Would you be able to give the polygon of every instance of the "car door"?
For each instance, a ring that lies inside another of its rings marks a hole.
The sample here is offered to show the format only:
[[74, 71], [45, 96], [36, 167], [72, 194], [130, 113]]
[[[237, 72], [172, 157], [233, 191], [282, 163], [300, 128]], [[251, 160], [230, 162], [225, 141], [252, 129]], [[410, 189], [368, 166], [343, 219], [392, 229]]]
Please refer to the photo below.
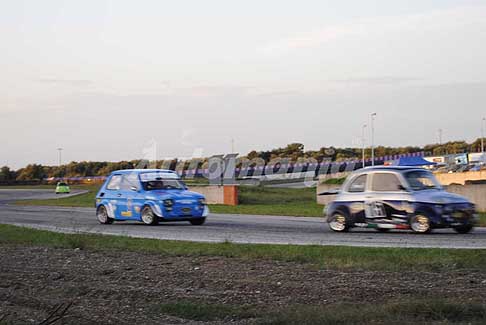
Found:
[[357, 224], [361, 223], [365, 223], [365, 204], [367, 192], [368, 184], [368, 174], [361, 174], [352, 179], [345, 189], [345, 199], [347, 203], [353, 223]]
[[407, 221], [406, 203], [408, 202], [407, 193], [404, 189], [404, 186], [398, 173], [382, 171], [384, 172], [376, 172], [371, 174], [371, 179], [370, 190], [366, 198], [366, 216], [367, 222], [376, 223], [386, 223], [397, 224], [406, 223]]
[[140, 200], [140, 196], [139, 192], [141, 188], [137, 173], [133, 172], [135, 173], [124, 174], [120, 188], [120, 210], [119, 212], [122, 218], [131, 219], [138, 219], [139, 217], [141, 203]]
[[123, 208], [124, 204], [121, 191], [121, 186], [123, 179], [123, 175], [119, 174], [115, 174], [111, 176], [111, 177], [106, 186], [104, 196], [108, 201], [108, 208], [112, 210], [115, 218], [118, 219], [123, 218], [120, 212]]

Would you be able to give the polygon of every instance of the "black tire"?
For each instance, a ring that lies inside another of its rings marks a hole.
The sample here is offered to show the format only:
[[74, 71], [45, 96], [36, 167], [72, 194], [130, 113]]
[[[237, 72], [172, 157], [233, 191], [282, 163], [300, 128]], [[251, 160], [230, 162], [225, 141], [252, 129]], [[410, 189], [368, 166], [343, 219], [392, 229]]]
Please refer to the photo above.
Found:
[[109, 217], [108, 211], [104, 205], [100, 205], [102, 206], [99, 206], [96, 213], [98, 221], [102, 224], [112, 224], [114, 221], [114, 219]]
[[428, 214], [424, 212], [419, 212], [410, 218], [410, 222], [409, 223], [411, 228], [415, 233], [426, 234], [431, 232], [432, 228], [430, 218]]
[[457, 226], [459, 227], [454, 227], [454, 229], [457, 233], [462, 234], [466, 234], [470, 232], [474, 229], [474, 226], [470, 224], [466, 224], [468, 225]]
[[338, 210], [333, 213], [328, 219], [328, 225], [331, 230], [335, 232], [347, 232], [349, 229], [349, 222], [347, 214], [343, 212]]
[[203, 218], [194, 219], [190, 220], [191, 225], [203, 225], [205, 223], [206, 219], [205, 217]]
[[157, 225], [158, 223], [158, 218], [154, 213], [151, 207], [149, 206], [145, 206], [142, 210], [141, 215], [141, 219], [144, 224], [149, 225]]
[[389, 232], [391, 229], [387, 228], [376, 228], [377, 231], [383, 233]]

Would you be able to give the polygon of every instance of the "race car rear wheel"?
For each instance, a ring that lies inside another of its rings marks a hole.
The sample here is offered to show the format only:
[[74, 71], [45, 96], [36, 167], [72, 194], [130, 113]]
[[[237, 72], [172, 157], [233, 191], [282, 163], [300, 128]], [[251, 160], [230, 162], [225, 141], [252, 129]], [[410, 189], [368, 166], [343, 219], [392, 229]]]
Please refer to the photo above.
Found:
[[454, 227], [454, 229], [457, 233], [462, 234], [466, 234], [473, 230], [474, 226], [470, 224], [466, 225], [464, 225], [456, 227]]
[[98, 221], [102, 224], [112, 224], [114, 221], [114, 219], [109, 217], [109, 215], [105, 206], [103, 205], [102, 205], [98, 207], [97, 212], [97, 217]]
[[147, 225], [157, 225], [158, 223], [158, 217], [156, 216], [151, 208], [152, 207], [147, 206], [145, 207], [144, 207], [141, 213], [141, 216], [142, 222], [146, 224]]
[[410, 220], [410, 226], [413, 231], [417, 233], [428, 233], [431, 231], [431, 227], [430, 218], [424, 213], [417, 213], [417, 214], [413, 216]]
[[190, 220], [191, 225], [203, 225], [205, 223], [206, 219], [207, 218], [197, 218], [199, 219], [194, 219]]
[[347, 218], [346, 214], [340, 211], [335, 211], [332, 215], [328, 220], [328, 224], [330, 229], [335, 232], [346, 232], [350, 229], [347, 223]]

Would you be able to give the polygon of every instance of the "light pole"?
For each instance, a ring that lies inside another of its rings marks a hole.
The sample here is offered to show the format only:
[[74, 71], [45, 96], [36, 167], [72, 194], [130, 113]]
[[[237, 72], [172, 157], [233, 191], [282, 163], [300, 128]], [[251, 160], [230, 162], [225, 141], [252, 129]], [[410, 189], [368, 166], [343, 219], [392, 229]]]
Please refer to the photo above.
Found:
[[378, 113], [372, 113], [371, 116], [371, 152], [372, 166], [376, 165], [375, 164], [375, 160], [374, 145], [374, 121], [377, 114]]
[[57, 148], [58, 152], [59, 166], [61, 166], [62, 162], [62, 152], [63, 148]]
[[362, 127], [362, 166], [364, 169], [365, 165], [365, 131], [367, 127], [367, 124], [364, 124]]
[[443, 131], [440, 127], [440, 129], [438, 129], [439, 145], [439, 148], [443, 154], [444, 151], [442, 149], [442, 141]]
[[484, 133], [485, 129], [484, 125], [486, 120], [486, 118], [484, 118], [482, 119], [481, 132], [481, 161], [484, 162]]

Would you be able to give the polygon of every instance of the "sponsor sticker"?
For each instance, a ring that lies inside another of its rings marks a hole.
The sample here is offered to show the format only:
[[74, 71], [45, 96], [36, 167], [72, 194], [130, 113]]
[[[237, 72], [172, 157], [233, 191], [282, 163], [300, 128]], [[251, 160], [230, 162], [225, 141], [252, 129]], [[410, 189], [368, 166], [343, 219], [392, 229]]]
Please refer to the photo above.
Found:
[[130, 211], [122, 211], [121, 214], [123, 217], [132, 217], [132, 212]]

